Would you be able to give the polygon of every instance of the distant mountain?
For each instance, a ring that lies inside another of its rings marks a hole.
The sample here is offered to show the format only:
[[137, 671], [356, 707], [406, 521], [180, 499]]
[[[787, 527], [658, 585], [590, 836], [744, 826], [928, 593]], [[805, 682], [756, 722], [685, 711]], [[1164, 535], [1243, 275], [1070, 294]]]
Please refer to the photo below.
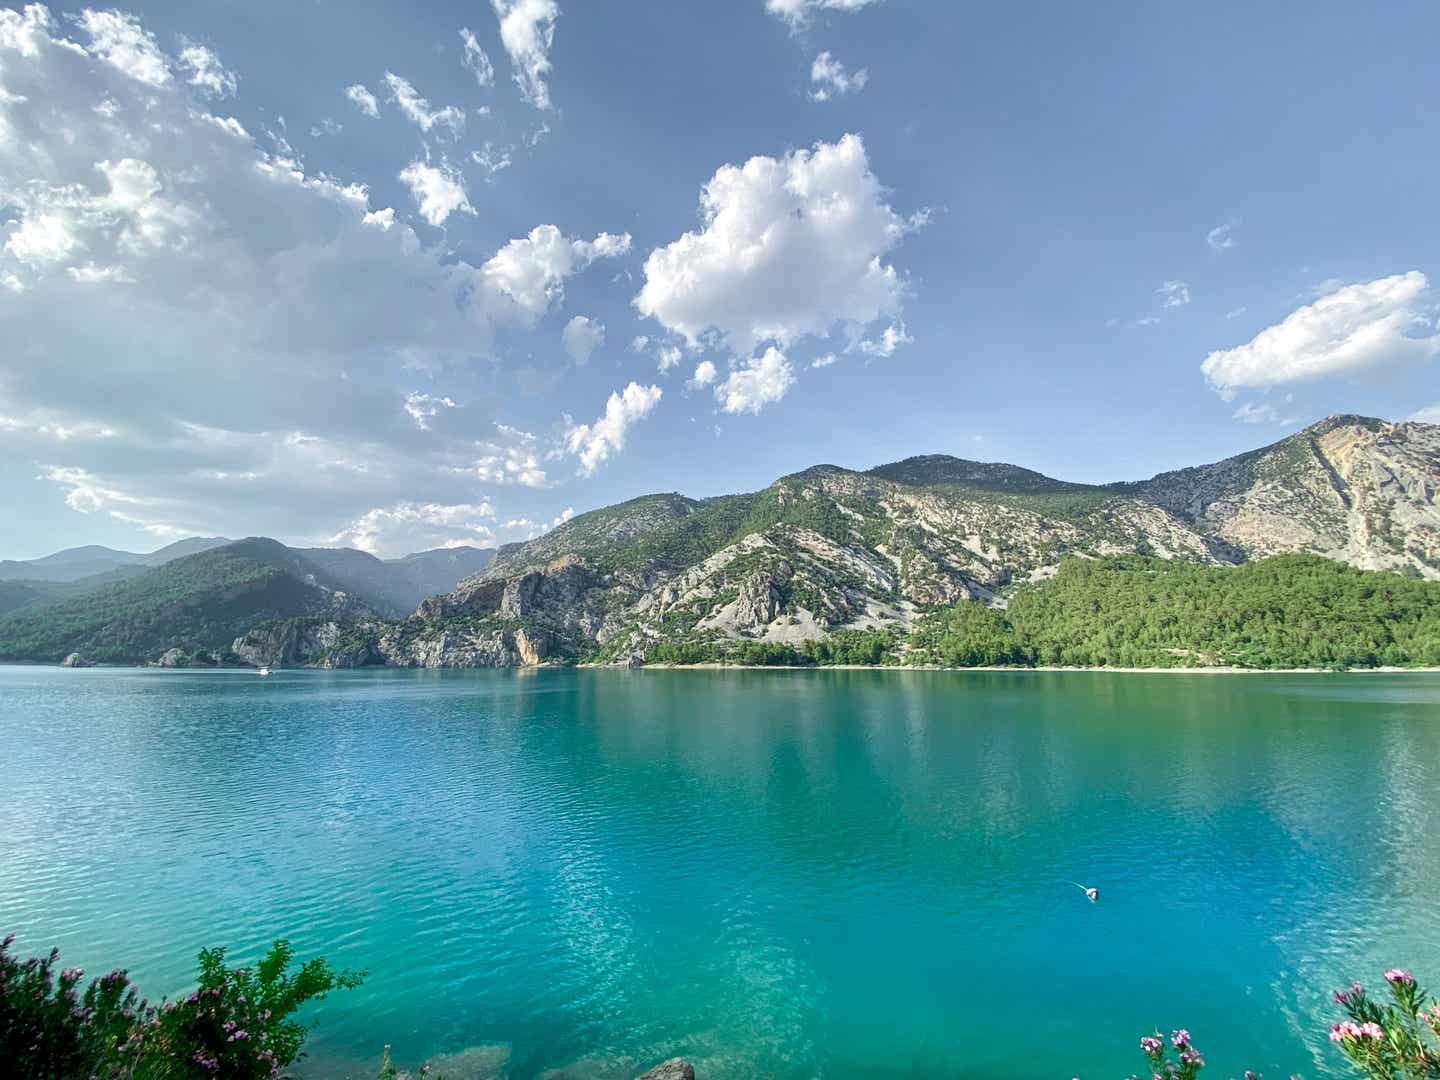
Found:
[[1050, 579], [1065, 559], [1137, 555], [1223, 566], [1286, 553], [1319, 554], [1358, 567], [1440, 579], [1440, 427], [1337, 415], [1260, 451], [1132, 484], [1071, 484], [1010, 464], [973, 462], [939, 455], [917, 457], [863, 472], [822, 465], [780, 479], [760, 492], [702, 500], [671, 494], [648, 496], [582, 515], [529, 543], [505, 546], [486, 569], [421, 605], [418, 618], [345, 640], [347, 652], [330, 652], [324, 662], [448, 665], [519, 664], [542, 658], [640, 659], [680, 651], [719, 656], [754, 645], [787, 646], [869, 631], [909, 635], [928, 613], [965, 600], [1001, 607], [1018, 588]]
[[494, 559], [496, 553], [494, 549], [463, 546], [437, 549], [415, 553], [398, 558], [385, 560], [386, 564], [397, 577], [408, 583], [414, 602], [409, 605], [412, 610], [424, 598], [453, 590], [463, 580], [486, 569]]
[[181, 540], [149, 553], [128, 552], [95, 545], [89, 545], [65, 550], [34, 560], [0, 560], [0, 580], [69, 582], [134, 567], [156, 567], [177, 558], [231, 543], [228, 539], [195, 537]]
[[[184, 541], [146, 557], [159, 563], [153, 568], [129, 565], [70, 581], [31, 580], [0, 582], [0, 659], [57, 660], [76, 652], [89, 662], [151, 662], [175, 648], [186, 658], [197, 652], [223, 654], [242, 633], [259, 622], [315, 615], [339, 618], [373, 615], [397, 619], [411, 614], [428, 594], [453, 589], [463, 577], [486, 566], [494, 552], [471, 548], [426, 552], [387, 562], [351, 549], [293, 549], [268, 538], [252, 538], [216, 546], [205, 540]], [[94, 565], [93, 550], [51, 556], [46, 569]]]
[[426, 597], [453, 590], [460, 581], [484, 569], [494, 557], [494, 550], [463, 547], [422, 552], [391, 560], [382, 560], [368, 553], [352, 549], [309, 548], [296, 550], [314, 565], [319, 567], [378, 612], [395, 617], [410, 615]]
[[75, 652], [89, 662], [134, 662], [157, 659], [173, 649], [179, 652], [170, 659], [201, 653], [223, 653], [238, 635], [257, 622], [320, 614], [343, 618], [369, 614], [369, 610], [319, 569], [276, 541], [253, 538], [174, 559], [129, 579], [31, 610], [23, 609], [0, 619], [0, 659], [56, 662]]

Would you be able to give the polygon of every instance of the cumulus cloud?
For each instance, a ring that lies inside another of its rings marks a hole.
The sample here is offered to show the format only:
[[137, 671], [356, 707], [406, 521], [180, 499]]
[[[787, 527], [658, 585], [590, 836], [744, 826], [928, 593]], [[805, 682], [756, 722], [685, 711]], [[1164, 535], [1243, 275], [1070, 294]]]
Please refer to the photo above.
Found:
[[1192, 301], [1188, 285], [1185, 281], [1172, 280], [1164, 282], [1155, 292], [1163, 298], [1163, 308], [1172, 309], [1187, 305]]
[[587, 364], [593, 352], [605, 342], [605, 329], [603, 324], [584, 316], [575, 316], [567, 324], [562, 332], [562, 343], [567, 353], [576, 364], [582, 366]]
[[492, 85], [494, 80], [494, 68], [489, 56], [480, 45], [474, 33], [466, 27], [459, 31], [463, 49], [462, 63], [475, 77], [480, 88], [486, 88]]
[[825, 102], [833, 97], [861, 91], [869, 81], [868, 70], [862, 68], [852, 73], [826, 50], [819, 54], [813, 62], [811, 72], [812, 90], [809, 97], [816, 102]]
[[206, 46], [182, 39], [183, 45], [178, 57], [178, 66], [189, 74], [188, 82], [209, 96], [217, 98], [235, 97], [238, 89], [238, 77], [224, 67], [216, 53]]
[[463, 134], [466, 116], [463, 109], [452, 105], [437, 109], [433, 108], [428, 100], [421, 95], [409, 81], [402, 77], [388, 71], [383, 75], [391, 93], [391, 100], [396, 103], [405, 117], [422, 131], [428, 133], [438, 126], [448, 129], [453, 139]]
[[442, 161], [438, 166], [417, 160], [412, 162], [398, 174], [398, 178], [411, 192], [420, 214], [430, 225], [438, 227], [453, 213], [475, 214], [469, 201], [460, 172]]
[[629, 234], [618, 235], [603, 233], [588, 241], [566, 237], [553, 224], [534, 228], [527, 237], [512, 240], [484, 264], [482, 272], [493, 295], [505, 298], [519, 321], [531, 325], [563, 296], [563, 283], [566, 278], [588, 266], [597, 259], [618, 257], [630, 251], [631, 239]]
[[87, 9], [73, 19], [90, 38], [89, 51], [134, 80], [153, 87], [162, 87], [171, 81], [172, 75], [167, 58], [159, 47], [153, 34], [146, 30], [134, 16], [117, 11], [98, 11]]
[[718, 374], [716, 365], [710, 359], [698, 363], [688, 384], [693, 389], [700, 389], [711, 385], [716, 381]]
[[363, 84], [355, 84], [347, 87], [345, 93], [347, 98], [364, 114], [372, 118], [378, 118], [380, 115], [378, 98]]
[[847, 134], [834, 144], [819, 143], [811, 150], [797, 150], [778, 158], [757, 156], [740, 166], [723, 165], [705, 186], [701, 195], [702, 228], [651, 252], [644, 265], [645, 283], [634, 302], [638, 310], [694, 344], [712, 332], [736, 355], [748, 354], [767, 341], [786, 347], [807, 335], [825, 337], [841, 324], [852, 331], [899, 311], [906, 291], [905, 280], [885, 258], [923, 218], [904, 218], [887, 203], [887, 193], [871, 170], [861, 137]]
[[493, 506], [488, 502], [452, 504], [422, 503], [402, 501], [391, 506], [368, 510], [326, 540], [332, 545], [358, 548], [376, 555], [406, 553], [416, 550], [465, 545], [494, 546], [496, 535], [492, 524], [496, 516]]
[[681, 349], [675, 346], [662, 346], [656, 351], [657, 368], [662, 373], [667, 373], [679, 365], [683, 355]]
[[1207, 233], [1206, 240], [1208, 246], [1217, 253], [1222, 253], [1232, 248], [1235, 244], [1233, 233], [1236, 222], [1230, 221], [1213, 228]]
[[1424, 273], [1413, 271], [1368, 282], [1342, 286], [1290, 314], [1281, 322], [1262, 331], [1246, 345], [1210, 353], [1200, 368], [1211, 386], [1225, 395], [1243, 388], [1260, 388], [1326, 377], [1429, 362], [1440, 352], [1440, 335], [1420, 307], [1429, 285]]
[[832, 365], [838, 360], [834, 353], [828, 353], [815, 358], [809, 366], [813, 369], [822, 369]]
[[514, 70], [513, 76], [524, 100], [538, 109], [547, 110], [552, 107], [546, 78], [552, 67], [549, 58], [556, 22], [561, 13], [557, 0], [491, 0], [499, 23], [501, 40]]
[[766, 11], [785, 21], [794, 30], [802, 29], [821, 11], [849, 12], [857, 11], [881, 0], [766, 0]]
[[611, 392], [603, 414], [594, 423], [577, 425], [567, 419], [565, 439], [568, 451], [579, 458], [581, 476], [590, 476], [611, 456], [623, 450], [628, 429], [651, 412], [664, 394], [659, 386], [644, 386], [632, 381], [621, 391]]
[[[262, 146], [235, 119], [214, 113], [204, 86], [192, 85], [144, 27], [130, 17], [81, 18], [95, 33], [86, 51], [71, 43], [40, 9], [24, 11], [0, 10], [0, 58], [6, 91], [0, 152], [0, 320], [8, 346], [0, 374], [0, 464], [41, 478], [78, 513], [102, 514], [158, 535], [262, 533], [316, 543], [376, 508], [478, 506], [496, 485], [543, 485], [545, 448], [533, 437], [496, 423], [519, 375], [495, 355], [496, 338], [533, 327], [585, 265], [629, 250], [628, 236], [571, 237], [542, 225], [477, 264], [426, 243], [388, 207], [373, 207], [365, 187], [308, 170], [289, 154]], [[422, 540], [424, 521], [409, 511], [391, 516], [397, 546], [409, 522]], [[418, 372], [444, 377], [444, 390], [416, 388]]]
[[793, 367], [787, 357], [776, 348], [770, 347], [763, 355], [746, 359], [733, 367], [725, 381], [716, 387], [715, 394], [724, 412], [758, 414], [765, 405], [780, 401], [793, 386], [796, 380]]

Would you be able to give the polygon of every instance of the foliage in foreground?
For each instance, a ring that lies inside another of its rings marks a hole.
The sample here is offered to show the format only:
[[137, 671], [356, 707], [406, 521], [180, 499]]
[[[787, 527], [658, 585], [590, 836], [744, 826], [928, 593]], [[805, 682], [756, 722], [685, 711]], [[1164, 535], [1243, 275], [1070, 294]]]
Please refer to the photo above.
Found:
[[[82, 971], [70, 967], [57, 972], [58, 951], [22, 962], [8, 952], [14, 936], [0, 940], [0, 1062], [12, 1075], [44, 1080], [273, 1080], [302, 1057], [308, 1027], [293, 1019], [298, 1008], [335, 990], [359, 986], [365, 973], [333, 970], [323, 959], [311, 959], [290, 974], [294, 951], [280, 939], [254, 968], [227, 968], [223, 948], [200, 952], [199, 986], [182, 1000], [149, 1005], [120, 969], [92, 981], [81, 992]], [[1333, 996], [1349, 1017], [1331, 1026], [1329, 1038], [1365, 1080], [1434, 1080], [1440, 1076], [1440, 1002], [1428, 998], [1412, 974], [1399, 968], [1384, 972], [1391, 1002], [1377, 1002], [1357, 983]], [[1195, 1080], [1207, 1063], [1186, 1029], [1177, 1029], [1167, 1038], [1157, 1031], [1138, 1040], [1147, 1068], [1129, 1080]], [[385, 1045], [378, 1080], [398, 1080], [409, 1075], [396, 1067]], [[1244, 1080], [1261, 1080], [1260, 1074], [1246, 1069]], [[417, 1076], [430, 1076], [429, 1066], [423, 1066]]]
[[307, 960], [292, 975], [293, 950], [285, 940], [277, 941], [254, 968], [227, 968], [223, 948], [200, 952], [199, 986], [183, 999], [152, 1005], [141, 998], [123, 970], [114, 970], [79, 989], [83, 971], [70, 967], [57, 972], [58, 952], [20, 962], [8, 952], [13, 936], [0, 941], [0, 1059], [19, 1076], [40, 1080], [92, 1077], [102, 1080], [178, 1080], [205, 1077], [247, 1080], [278, 1077], [300, 1058], [308, 1028], [293, 1018], [303, 1004], [323, 998], [333, 990], [359, 986], [364, 973], [334, 970], [322, 959]]
[[1385, 572], [1359, 570], [1318, 556], [1289, 554], [1229, 568], [1135, 556], [1100, 560], [1070, 559], [1051, 580], [1019, 589], [1003, 612], [965, 601], [928, 620], [910, 643], [920, 657], [954, 666], [1009, 664], [1163, 667], [1231, 665], [1258, 668], [1317, 667], [1431, 666], [1440, 664], [1440, 584]]

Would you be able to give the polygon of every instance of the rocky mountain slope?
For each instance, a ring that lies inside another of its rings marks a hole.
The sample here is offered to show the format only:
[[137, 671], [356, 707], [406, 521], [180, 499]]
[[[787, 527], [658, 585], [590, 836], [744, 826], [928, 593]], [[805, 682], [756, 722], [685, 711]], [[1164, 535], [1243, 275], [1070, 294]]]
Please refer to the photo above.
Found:
[[761, 492], [703, 500], [672, 494], [650, 496], [580, 516], [535, 541], [502, 548], [491, 565], [449, 593], [427, 599], [404, 623], [316, 624], [263, 628], [235, 648], [254, 657], [336, 665], [505, 666], [558, 658], [640, 662], [662, 646], [756, 642], [786, 644], [875, 629], [909, 632], [923, 613], [965, 599], [1000, 607], [1015, 587], [1049, 578], [1066, 557], [1102, 558], [1130, 553], [1223, 566], [1286, 552], [1315, 553], [1362, 567], [1440, 579], [1440, 427], [1337, 415], [1260, 451], [1141, 482], [1098, 486], [1062, 482], [1019, 467], [936, 456], [917, 457], [863, 472], [822, 465], [782, 478]]

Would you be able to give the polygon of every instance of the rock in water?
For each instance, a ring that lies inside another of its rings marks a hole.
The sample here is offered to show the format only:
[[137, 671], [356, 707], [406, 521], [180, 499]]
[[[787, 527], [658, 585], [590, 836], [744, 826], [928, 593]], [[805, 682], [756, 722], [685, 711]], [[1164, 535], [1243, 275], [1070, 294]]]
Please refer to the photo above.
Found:
[[637, 1080], [695, 1080], [695, 1070], [689, 1063], [682, 1058], [677, 1057], [669, 1060], [641, 1075]]
[[61, 663], [61, 667], [74, 668], [84, 668], [93, 666], [90, 662], [86, 660], [77, 652], [72, 652], [65, 657]]

